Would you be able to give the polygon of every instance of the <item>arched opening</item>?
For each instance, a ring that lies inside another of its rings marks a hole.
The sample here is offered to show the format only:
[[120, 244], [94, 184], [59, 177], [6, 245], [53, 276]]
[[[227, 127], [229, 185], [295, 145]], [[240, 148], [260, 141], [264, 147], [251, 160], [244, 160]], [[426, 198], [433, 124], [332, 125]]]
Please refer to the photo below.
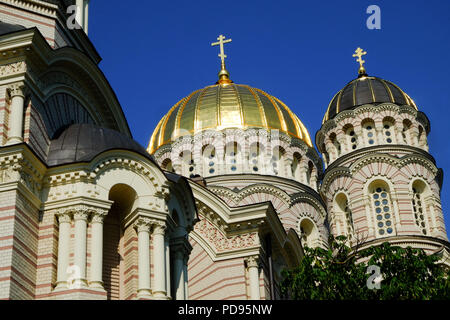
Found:
[[203, 176], [207, 176], [217, 174], [217, 166], [216, 151], [214, 146], [207, 144], [209, 145], [204, 145], [202, 148], [203, 170]]
[[348, 146], [350, 146], [349, 150], [355, 150], [357, 149], [358, 141], [358, 137], [356, 134], [353, 126], [349, 124], [349, 125], [344, 126], [343, 131], [345, 132], [347, 140]]
[[394, 119], [390, 117], [386, 117], [383, 121], [383, 136], [386, 143], [390, 144], [395, 142], [396, 141], [395, 130], [395, 121]]
[[307, 182], [310, 186], [311, 184], [314, 172], [314, 166], [312, 162], [310, 160], [308, 163], [307, 180]]
[[334, 154], [334, 155], [333, 159], [335, 160], [340, 156], [341, 152], [341, 146], [337, 139], [336, 132], [335, 134], [334, 132], [330, 134], [329, 138], [332, 144], [333, 144], [334, 150], [333, 149], [331, 153], [330, 151], [330, 154]]
[[349, 207], [348, 199], [346, 195], [343, 193], [339, 193], [335, 198], [335, 205], [334, 207], [337, 215], [343, 217], [344, 227], [345, 230], [341, 230], [341, 234], [345, 235], [350, 241], [353, 237], [354, 233], [354, 227], [352, 213]]
[[410, 136], [412, 124], [410, 120], [406, 119], [403, 122], [403, 128], [402, 132], [403, 142], [406, 144], [410, 144], [411, 142], [411, 134]]
[[369, 189], [370, 196], [372, 207], [374, 211], [376, 227], [376, 235], [379, 237], [391, 236], [395, 235], [394, 222], [394, 211], [393, 204], [391, 199], [389, 187], [386, 182], [380, 180], [376, 180], [370, 184]]
[[366, 138], [366, 146], [370, 146], [375, 145], [376, 139], [376, 135], [375, 124], [373, 120], [371, 119], [366, 119], [362, 122], [362, 126], [365, 138]]
[[253, 173], [260, 173], [262, 170], [262, 165], [264, 164], [263, 157], [263, 151], [264, 147], [258, 142], [255, 142], [257, 143], [253, 143], [250, 147], [249, 158], [250, 163], [249, 165]]
[[286, 154], [283, 148], [279, 147], [275, 147], [272, 151], [272, 158], [271, 156], [269, 171], [271, 174], [283, 176], [285, 175], [285, 154]]
[[240, 154], [241, 152], [239, 144], [236, 142], [231, 142], [226, 145], [225, 150], [225, 164], [227, 168], [226, 172], [233, 174], [240, 173], [241, 171], [242, 161], [240, 161]]
[[417, 226], [423, 235], [427, 235], [428, 232], [427, 227], [427, 217], [426, 206], [424, 201], [424, 197], [428, 190], [428, 186], [424, 182], [420, 180], [416, 180], [412, 185], [412, 191], [413, 195], [412, 204], [415, 221], [416, 226]]
[[123, 249], [123, 239], [124, 231], [122, 227], [122, 222], [125, 216], [130, 213], [133, 209], [137, 195], [134, 189], [124, 184], [117, 184], [110, 189], [109, 196], [109, 200], [114, 201], [110, 210], [105, 218], [103, 228], [103, 279], [104, 289], [107, 291], [107, 300], [116, 300], [123, 299], [123, 274], [124, 262], [127, 258]]
[[181, 174], [187, 177], [193, 178], [195, 175], [196, 168], [195, 167], [196, 165], [193, 158], [192, 153], [188, 150], [186, 150], [182, 152], [181, 151], [180, 158], [182, 162], [182, 170]]
[[297, 152], [295, 152], [293, 156], [292, 169], [292, 175], [296, 181], [302, 182], [301, 181], [301, 169], [300, 171], [301, 155]]
[[162, 169], [170, 172], [175, 172], [173, 166], [171, 159], [168, 158], [166, 159], [162, 162], [161, 167]]
[[315, 224], [311, 219], [307, 218], [303, 218], [300, 222], [299, 226], [300, 232], [300, 237], [302, 244], [302, 246], [307, 247], [305, 246], [312, 248], [317, 246], [319, 237], [317, 228]]

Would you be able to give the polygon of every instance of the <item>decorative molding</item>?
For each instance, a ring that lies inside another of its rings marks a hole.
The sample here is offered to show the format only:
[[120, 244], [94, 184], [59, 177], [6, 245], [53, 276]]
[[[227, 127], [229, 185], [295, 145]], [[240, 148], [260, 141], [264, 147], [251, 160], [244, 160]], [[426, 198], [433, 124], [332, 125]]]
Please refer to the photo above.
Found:
[[23, 74], [27, 72], [27, 64], [23, 61], [13, 63], [0, 66], [0, 77], [7, 77], [12, 75]]
[[257, 256], [248, 256], [250, 257], [246, 257], [244, 260], [247, 266], [247, 268], [258, 268], [259, 266], [259, 257]]

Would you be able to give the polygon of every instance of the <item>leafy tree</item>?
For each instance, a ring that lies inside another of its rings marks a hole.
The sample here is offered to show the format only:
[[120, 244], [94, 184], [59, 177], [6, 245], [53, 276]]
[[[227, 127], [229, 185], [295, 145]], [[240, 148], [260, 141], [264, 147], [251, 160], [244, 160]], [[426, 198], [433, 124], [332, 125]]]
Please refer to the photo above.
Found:
[[[281, 285], [282, 293], [296, 300], [356, 300], [382, 300], [405, 299], [409, 300], [440, 299], [450, 299], [450, 279], [444, 266], [437, 263], [441, 258], [435, 255], [428, 255], [421, 249], [403, 248], [386, 243], [360, 250], [360, 243], [352, 248], [348, 247], [346, 237], [340, 236], [335, 238], [331, 236], [329, 249], [305, 247], [305, 255], [299, 266], [292, 270], [284, 270], [284, 279]], [[368, 266], [379, 266], [382, 278], [380, 289], [369, 289], [367, 283], [371, 275], [367, 274]]]

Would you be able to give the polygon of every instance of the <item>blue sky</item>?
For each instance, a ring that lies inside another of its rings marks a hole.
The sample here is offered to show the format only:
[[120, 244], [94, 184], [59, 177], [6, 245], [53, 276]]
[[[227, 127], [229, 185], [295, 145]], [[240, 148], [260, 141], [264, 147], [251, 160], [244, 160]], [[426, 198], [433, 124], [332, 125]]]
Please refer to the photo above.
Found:
[[[314, 139], [329, 102], [336, 92], [357, 76], [358, 65], [352, 55], [359, 45], [369, 53], [364, 57], [368, 74], [392, 81], [410, 95], [430, 119], [432, 128], [429, 138], [430, 152], [444, 171], [444, 185], [441, 194], [447, 229], [450, 230], [450, 194], [447, 177], [450, 172], [449, 124], [450, 114], [450, 62], [447, 57], [450, 50], [450, 1], [443, 0], [411, 1], [366, 1], [362, 0], [320, 1], [245, 1], [203, 1], [174, 1], [111, 0], [107, 1], [91, 1], [90, 8], [89, 35], [103, 59], [100, 66], [116, 92], [124, 111], [135, 139], [145, 146], [158, 122], [173, 104], [193, 91], [215, 83], [220, 65], [217, 48], [209, 46], [221, 33], [234, 41], [226, 46], [227, 67], [234, 82], [257, 87], [281, 99], [298, 115]], [[381, 30], [368, 30], [366, 8], [373, 3], [381, 8]]]

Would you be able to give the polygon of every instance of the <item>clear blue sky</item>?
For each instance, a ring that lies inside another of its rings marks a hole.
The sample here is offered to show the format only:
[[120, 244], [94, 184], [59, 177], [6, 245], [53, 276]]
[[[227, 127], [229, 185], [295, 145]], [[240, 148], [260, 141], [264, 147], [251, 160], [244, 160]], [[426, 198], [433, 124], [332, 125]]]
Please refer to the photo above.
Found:
[[[358, 45], [369, 53], [365, 56], [367, 73], [392, 81], [409, 94], [430, 119], [432, 129], [429, 136], [430, 152], [444, 171], [444, 186], [441, 194], [447, 229], [450, 230], [449, 176], [450, 172], [449, 126], [450, 114], [450, 61], [447, 57], [450, 50], [450, 0], [407, 1], [367, 1], [361, 0], [283, 1], [247, 0], [235, 1], [186, 1], [99, 0], [90, 2], [89, 36], [104, 60], [99, 64], [117, 94], [135, 139], [145, 146], [158, 122], [173, 104], [193, 91], [215, 83], [220, 66], [217, 47], [209, 46], [222, 33], [234, 41], [226, 46], [227, 66], [233, 81], [262, 89], [284, 101], [301, 119], [314, 139], [329, 102], [335, 93], [356, 76], [358, 67], [352, 55]], [[366, 26], [366, 8], [374, 3], [381, 8], [381, 30], [369, 30]]]

